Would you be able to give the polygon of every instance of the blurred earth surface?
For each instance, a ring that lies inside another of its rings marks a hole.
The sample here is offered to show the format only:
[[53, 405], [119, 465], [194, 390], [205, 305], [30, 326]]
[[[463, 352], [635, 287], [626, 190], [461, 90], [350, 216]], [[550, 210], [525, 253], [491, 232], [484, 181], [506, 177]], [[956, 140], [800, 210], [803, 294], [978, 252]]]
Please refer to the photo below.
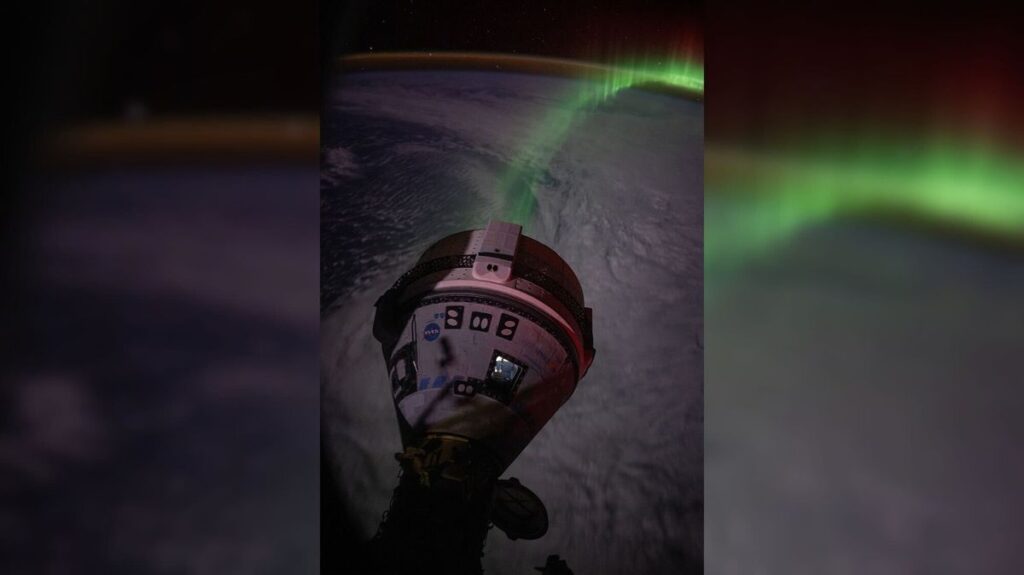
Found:
[[116, 167], [41, 174], [30, 183], [28, 219], [17, 222], [26, 258], [12, 264], [18, 275], [8, 294], [3, 371], [0, 429], [0, 547], [5, 574], [56, 573], [121, 573], [258, 574], [317, 572], [319, 495], [313, 487], [318, 466], [317, 317], [317, 169], [315, 164], [260, 164]]

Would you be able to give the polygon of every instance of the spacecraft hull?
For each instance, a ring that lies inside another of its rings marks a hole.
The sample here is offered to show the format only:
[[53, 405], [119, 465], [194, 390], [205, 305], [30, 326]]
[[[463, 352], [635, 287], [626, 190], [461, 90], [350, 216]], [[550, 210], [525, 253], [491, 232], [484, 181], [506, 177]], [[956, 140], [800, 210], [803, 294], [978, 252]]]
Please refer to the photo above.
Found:
[[413, 269], [379, 300], [374, 332], [381, 342], [405, 446], [427, 435], [441, 434], [465, 437], [491, 453], [503, 471], [571, 395], [593, 360], [591, 311], [583, 306], [582, 290], [570, 267], [548, 247], [522, 235], [519, 226], [494, 221], [486, 229], [454, 234], [430, 246]]

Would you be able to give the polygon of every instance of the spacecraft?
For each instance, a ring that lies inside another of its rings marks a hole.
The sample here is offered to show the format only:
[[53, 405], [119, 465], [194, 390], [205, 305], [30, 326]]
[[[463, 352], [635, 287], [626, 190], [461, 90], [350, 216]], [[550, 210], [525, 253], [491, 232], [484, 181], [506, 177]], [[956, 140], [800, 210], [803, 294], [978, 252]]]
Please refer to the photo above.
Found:
[[497, 480], [569, 397], [594, 360], [591, 308], [585, 307], [581, 284], [568, 264], [552, 249], [522, 233], [521, 225], [492, 220], [485, 229], [461, 231], [432, 244], [412, 267], [377, 301], [373, 332], [382, 347], [404, 449], [397, 457], [407, 477], [424, 491], [453, 494], [449, 501], [476, 501], [476, 511], [513, 538], [537, 538], [547, 530], [547, 515], [540, 500], [515, 479]]

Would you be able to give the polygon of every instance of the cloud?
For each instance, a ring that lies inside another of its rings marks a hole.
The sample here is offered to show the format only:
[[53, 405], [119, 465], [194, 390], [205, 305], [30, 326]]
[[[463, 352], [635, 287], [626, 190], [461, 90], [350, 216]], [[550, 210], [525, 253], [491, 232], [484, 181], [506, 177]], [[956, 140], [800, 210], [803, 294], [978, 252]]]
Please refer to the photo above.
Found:
[[27, 476], [38, 481], [47, 481], [53, 477], [59, 466], [69, 463], [94, 461], [103, 457], [109, 450], [109, 434], [92, 391], [84, 382], [68, 375], [58, 374], [41, 374], [24, 380], [11, 387], [15, 391], [13, 427], [0, 438], [0, 466], [11, 468], [20, 476]]

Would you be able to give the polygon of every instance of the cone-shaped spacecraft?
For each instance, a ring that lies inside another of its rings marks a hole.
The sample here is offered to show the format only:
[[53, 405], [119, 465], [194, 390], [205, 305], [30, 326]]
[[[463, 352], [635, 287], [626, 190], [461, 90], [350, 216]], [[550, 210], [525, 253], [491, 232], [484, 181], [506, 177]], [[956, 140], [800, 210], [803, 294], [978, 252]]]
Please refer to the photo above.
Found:
[[593, 361], [592, 309], [585, 307], [581, 284], [566, 262], [550, 248], [522, 234], [520, 226], [493, 220], [486, 229], [462, 231], [439, 240], [378, 301], [373, 334], [382, 344], [404, 446], [416, 445], [432, 435], [465, 441], [493, 456], [498, 475], [513, 461], [571, 394]]

